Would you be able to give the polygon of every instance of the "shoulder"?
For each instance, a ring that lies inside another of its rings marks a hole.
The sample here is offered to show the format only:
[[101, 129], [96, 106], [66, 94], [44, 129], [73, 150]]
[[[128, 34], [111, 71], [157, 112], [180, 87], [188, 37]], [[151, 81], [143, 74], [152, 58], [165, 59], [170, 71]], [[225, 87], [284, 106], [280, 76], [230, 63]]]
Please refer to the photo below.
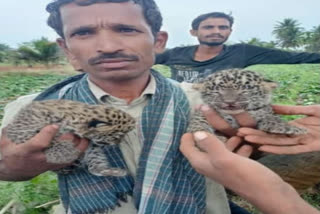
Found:
[[200, 92], [194, 89], [193, 86], [195, 84], [186, 82], [182, 82], [177, 84], [183, 91], [188, 99], [191, 109], [195, 109], [193, 108], [198, 105], [203, 104], [203, 101], [202, 101]]
[[228, 49], [244, 49], [256, 47], [258, 46], [255, 46], [243, 43], [236, 43], [238, 44], [226, 45], [227, 50]]
[[194, 45], [191, 45], [193, 46], [185, 46], [177, 47], [170, 49], [166, 50], [172, 53], [178, 53], [192, 51], [198, 46]]

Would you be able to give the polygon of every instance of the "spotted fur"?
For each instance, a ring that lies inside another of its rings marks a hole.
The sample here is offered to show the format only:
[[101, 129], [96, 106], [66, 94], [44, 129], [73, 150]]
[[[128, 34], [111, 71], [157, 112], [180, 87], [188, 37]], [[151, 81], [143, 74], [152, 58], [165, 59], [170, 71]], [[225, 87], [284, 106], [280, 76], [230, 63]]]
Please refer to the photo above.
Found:
[[[248, 112], [257, 123], [257, 129], [276, 134], [281, 134], [296, 135], [305, 134], [306, 130], [289, 124], [273, 113], [271, 106], [271, 97], [272, 89], [276, 87], [276, 83], [266, 80], [254, 71], [235, 69], [229, 69], [214, 73], [205, 78], [201, 83], [194, 84], [193, 88], [200, 91], [203, 102], [207, 104], [216, 111], [234, 128], [239, 128], [238, 124], [232, 115], [238, 114], [245, 111]], [[189, 132], [204, 131], [215, 132], [207, 122], [201, 112], [195, 111], [191, 118], [188, 130]]]
[[[45, 153], [48, 163], [64, 164], [73, 162], [77, 160], [74, 165], [87, 168], [90, 173], [100, 176], [122, 176], [126, 174], [126, 170], [115, 168], [111, 168], [103, 151], [103, 147], [105, 146], [119, 143], [124, 135], [135, 127], [135, 120], [128, 114], [120, 110], [102, 105], [88, 105], [83, 103], [67, 100], [50, 100], [46, 101], [34, 101], [22, 109], [16, 116], [12, 123], [7, 126], [7, 135], [10, 140], [18, 144], [25, 142], [34, 136], [45, 126], [51, 124], [56, 124], [60, 127], [58, 133], [53, 139], [49, 148], [45, 150]], [[90, 144], [83, 157], [78, 158], [80, 152], [75, 148], [72, 142], [65, 140], [58, 139], [63, 133], [72, 133], [81, 138], [85, 138], [90, 140]], [[73, 167], [69, 167], [64, 170], [58, 172], [68, 172], [72, 171]]]

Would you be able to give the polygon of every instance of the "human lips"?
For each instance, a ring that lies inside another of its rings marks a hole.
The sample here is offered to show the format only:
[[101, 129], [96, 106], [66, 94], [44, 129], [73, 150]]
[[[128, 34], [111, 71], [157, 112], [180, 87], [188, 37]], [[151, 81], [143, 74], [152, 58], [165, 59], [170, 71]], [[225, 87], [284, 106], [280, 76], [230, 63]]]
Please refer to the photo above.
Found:
[[114, 58], [112, 59], [105, 59], [97, 61], [97, 62], [93, 64], [96, 65], [100, 67], [107, 68], [120, 68], [125, 67], [129, 65], [133, 62], [135, 61], [135, 60], [124, 58]]
[[224, 37], [220, 35], [210, 35], [206, 37], [208, 38], [219, 39], [223, 39]]

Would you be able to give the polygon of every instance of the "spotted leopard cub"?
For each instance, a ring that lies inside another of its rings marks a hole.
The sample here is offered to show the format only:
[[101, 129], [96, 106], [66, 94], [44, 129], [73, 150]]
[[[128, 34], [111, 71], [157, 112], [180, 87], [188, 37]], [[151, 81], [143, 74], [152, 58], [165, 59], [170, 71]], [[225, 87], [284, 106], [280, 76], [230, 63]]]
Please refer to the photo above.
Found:
[[[77, 160], [72, 167], [68, 167], [57, 171], [59, 173], [66, 173], [71, 171], [76, 166], [85, 168], [91, 173], [98, 176], [122, 176], [126, 175], [126, 170], [110, 167], [106, 156], [103, 151], [104, 146], [119, 143], [123, 136], [135, 127], [135, 120], [128, 114], [120, 110], [114, 108], [101, 105], [90, 105], [83, 103], [67, 100], [50, 100], [46, 101], [34, 101], [22, 109], [15, 118], [7, 127], [7, 135], [10, 140], [18, 144], [25, 142], [34, 136], [45, 126], [51, 124], [56, 124], [60, 127], [58, 133], [52, 141], [50, 147], [45, 150], [46, 159], [48, 163], [53, 163], [58, 164], [69, 163]], [[64, 133], [72, 133], [82, 138], [90, 139], [89, 147], [83, 156], [78, 159], [79, 151], [74, 148], [74, 144], [70, 141], [57, 139]]]
[[[271, 91], [276, 87], [276, 83], [266, 80], [255, 72], [247, 70], [233, 69], [229, 69], [214, 73], [208, 76], [200, 83], [194, 84], [192, 87], [200, 92], [203, 102], [215, 110], [234, 128], [239, 128], [238, 122], [231, 116], [245, 111], [249, 113], [257, 123], [257, 129], [270, 133], [281, 134], [296, 135], [305, 134], [307, 130], [294, 126], [290, 125], [286, 122], [280, 119], [280, 117], [274, 114], [271, 107]], [[202, 131], [207, 131], [214, 133], [213, 128], [209, 125], [200, 111], [195, 111], [191, 117], [188, 129], [189, 132]]]

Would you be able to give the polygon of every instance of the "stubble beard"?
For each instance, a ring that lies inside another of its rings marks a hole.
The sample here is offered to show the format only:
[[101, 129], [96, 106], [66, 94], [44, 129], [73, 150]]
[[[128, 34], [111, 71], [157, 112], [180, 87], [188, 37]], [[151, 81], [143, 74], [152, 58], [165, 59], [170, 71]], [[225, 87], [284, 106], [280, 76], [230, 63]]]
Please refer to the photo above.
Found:
[[202, 46], [203, 45], [211, 46], [211, 47], [223, 45], [226, 41], [227, 39], [224, 40], [219, 42], [210, 42], [199, 40], [199, 42]]
[[210, 42], [204, 41], [200, 39], [198, 39], [199, 43], [202, 45], [204, 45], [211, 46], [211, 47], [223, 45], [228, 39], [228, 37], [225, 38], [221, 41]]

